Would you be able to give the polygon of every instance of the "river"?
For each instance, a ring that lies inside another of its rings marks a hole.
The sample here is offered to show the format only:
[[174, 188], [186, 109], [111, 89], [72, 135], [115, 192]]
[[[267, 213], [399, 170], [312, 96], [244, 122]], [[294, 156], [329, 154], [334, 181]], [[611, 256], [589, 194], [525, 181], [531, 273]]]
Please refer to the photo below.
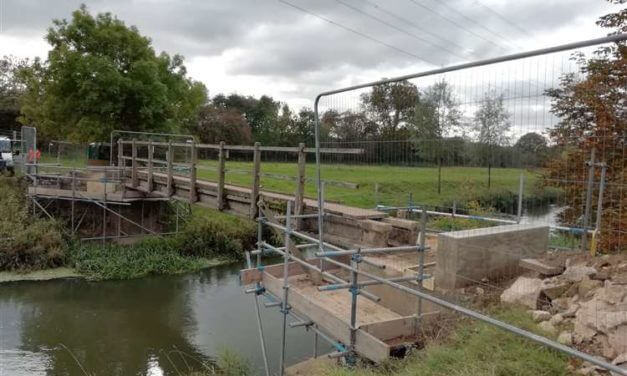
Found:
[[[239, 265], [216, 267], [179, 276], [157, 276], [133, 280], [94, 282], [78, 279], [71, 279], [40, 282], [14, 282], [0, 285], [0, 376], [73, 375], [182, 375], [201, 368], [200, 362], [209, 360], [225, 349], [232, 350], [250, 362], [255, 374], [263, 374], [263, 368], [253, 296], [244, 294], [238, 282]], [[279, 354], [282, 317], [277, 309], [260, 306], [272, 372], [277, 370]], [[312, 357], [314, 336], [302, 328], [287, 329], [287, 365]], [[319, 353], [331, 350], [321, 339]]]

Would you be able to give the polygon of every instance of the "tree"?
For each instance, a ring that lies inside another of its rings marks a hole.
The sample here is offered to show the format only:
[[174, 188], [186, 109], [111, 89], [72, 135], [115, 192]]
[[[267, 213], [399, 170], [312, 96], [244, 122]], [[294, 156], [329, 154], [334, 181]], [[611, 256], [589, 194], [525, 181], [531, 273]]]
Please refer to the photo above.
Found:
[[250, 126], [242, 114], [234, 110], [221, 108], [210, 104], [202, 107], [198, 113], [197, 119], [192, 125], [187, 127], [188, 131], [199, 137], [200, 141], [204, 143], [211, 143], [215, 144], [223, 141], [228, 144], [235, 145], [247, 145], [252, 143], [252, 135]]
[[504, 99], [502, 94], [498, 96], [494, 93], [487, 92], [484, 96], [483, 100], [479, 108], [474, 115], [475, 129], [478, 135], [478, 141], [483, 144], [491, 146], [506, 146], [509, 142], [509, 138], [508, 133], [511, 127], [510, 116], [504, 105]]
[[135, 27], [129, 27], [109, 13], [92, 16], [84, 5], [72, 13], [72, 20], [54, 20], [45, 38], [52, 47], [46, 62], [39, 62], [21, 74], [28, 88], [23, 98], [20, 122], [27, 125], [36, 125], [42, 135], [82, 142], [107, 140], [112, 129], [164, 132], [173, 131], [194, 120], [197, 110], [206, 100], [206, 90], [203, 84], [188, 79], [182, 56], [178, 55], [170, 56], [164, 52], [157, 56], [148, 38], [141, 35]]
[[276, 145], [278, 135], [277, 126], [279, 115], [282, 105], [279, 101], [275, 101], [272, 97], [264, 95], [258, 99], [251, 96], [244, 96], [237, 94], [232, 94], [228, 96], [220, 94], [213, 98], [212, 103], [216, 106], [237, 111], [241, 113], [246, 118], [252, 129], [253, 139], [266, 145]]
[[415, 130], [419, 153], [423, 160], [433, 158], [441, 162], [442, 154], [442, 140], [445, 135], [454, 131], [461, 125], [462, 119], [462, 113], [460, 109], [451, 87], [446, 81], [443, 80], [428, 87], [418, 98], [413, 123]]
[[396, 131], [403, 126], [405, 126], [413, 121], [419, 94], [417, 87], [413, 84], [407, 81], [402, 81], [398, 82], [388, 83], [373, 86], [371, 93], [361, 94], [361, 100], [363, 109], [368, 117], [378, 125], [380, 134], [390, 137], [396, 136]]
[[[627, 210], [623, 207], [626, 200], [624, 188], [625, 182], [625, 144], [627, 140], [627, 106], [625, 106], [625, 89], [627, 85], [627, 47], [623, 41], [609, 46], [599, 47], [591, 58], [587, 59], [584, 55], [577, 55], [581, 75], [566, 74], [561, 77], [560, 87], [546, 91], [552, 99], [551, 110], [560, 120], [549, 136], [560, 151], [559, 157], [549, 163], [545, 178], [545, 184], [561, 188], [570, 206], [563, 211], [561, 219], [567, 223], [577, 223], [582, 214], [586, 186], [577, 182], [587, 180], [587, 169], [583, 162], [589, 160], [592, 148], [596, 150], [596, 160], [606, 163], [607, 167], [600, 238], [601, 244], [600, 248], [607, 251], [627, 249], [627, 237], [621, 233], [627, 226]], [[618, 12], [601, 17], [597, 22], [599, 26], [615, 29], [616, 32], [627, 32], [627, 9], [623, 9]], [[614, 4], [626, 4], [627, 0], [610, 0]], [[599, 181], [600, 177], [596, 175], [594, 180]], [[590, 212], [596, 212], [594, 206]], [[596, 207], [596, 200], [592, 203]]]
[[19, 70], [29, 65], [27, 59], [20, 59], [10, 56], [5, 56], [0, 59], [0, 123], [3, 127], [14, 128], [18, 126], [17, 119], [20, 109], [19, 98], [26, 88], [21, 83], [18, 76]]
[[518, 159], [522, 166], [537, 167], [544, 166], [549, 155], [549, 148], [547, 144], [547, 139], [543, 136], [534, 132], [528, 132], [519, 138], [519, 140], [515, 143], [514, 148], [518, 155]]

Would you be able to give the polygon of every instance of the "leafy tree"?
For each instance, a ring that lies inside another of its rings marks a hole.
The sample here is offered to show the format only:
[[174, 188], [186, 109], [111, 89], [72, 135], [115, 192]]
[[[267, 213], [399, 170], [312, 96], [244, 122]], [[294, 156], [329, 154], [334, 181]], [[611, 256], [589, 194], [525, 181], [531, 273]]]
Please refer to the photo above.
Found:
[[204, 143], [218, 143], [222, 141], [228, 144], [237, 145], [246, 145], [252, 143], [252, 135], [250, 126], [242, 114], [234, 110], [221, 108], [210, 104], [204, 106], [199, 110], [196, 121], [192, 125], [187, 127], [188, 131], [199, 137], [200, 141]]
[[[583, 162], [589, 160], [592, 148], [596, 150], [596, 160], [607, 163], [606, 186], [604, 194], [601, 239], [601, 248], [607, 251], [627, 249], [627, 237], [621, 233], [627, 226], [627, 211], [623, 206], [626, 201], [625, 190], [625, 143], [627, 139], [627, 106], [625, 106], [625, 89], [627, 85], [627, 46], [622, 42], [599, 48], [589, 60], [582, 54], [577, 56], [581, 75], [567, 74], [561, 77], [561, 83], [559, 88], [548, 90], [547, 94], [552, 98], [552, 112], [561, 119], [550, 133], [550, 138], [560, 150], [560, 156], [551, 162], [547, 171], [545, 183], [562, 189], [570, 206], [563, 212], [562, 219], [567, 223], [577, 223], [582, 213], [586, 186], [577, 182], [587, 180], [587, 169]], [[602, 17], [596, 23], [601, 26], [613, 29], [617, 32], [627, 32], [627, 8]], [[614, 4], [625, 4], [627, 0], [610, 0]], [[594, 179], [599, 182], [599, 175]]]
[[23, 98], [22, 114], [20, 121], [24, 124], [37, 126], [41, 133], [50, 137], [67, 138], [74, 141], [106, 140], [113, 129], [140, 131], [173, 131], [194, 120], [198, 107], [206, 101], [206, 90], [203, 84], [188, 79], [181, 55], [170, 56], [164, 52], [157, 56], [148, 38], [141, 35], [134, 26], [129, 27], [109, 13], [92, 16], [84, 5], [72, 13], [72, 20], [54, 20], [45, 38], [52, 47], [46, 62], [39, 62], [22, 73], [22, 77], [28, 88]]
[[264, 95], [258, 99], [251, 96], [245, 96], [234, 94], [227, 96], [220, 94], [213, 98], [212, 103], [216, 106], [238, 111], [246, 118], [252, 129], [253, 139], [266, 145], [276, 145], [277, 141], [276, 137], [280, 133], [276, 130], [280, 111], [282, 107], [281, 102], [275, 101], [272, 97]]
[[534, 132], [529, 132], [522, 136], [519, 139], [514, 146], [521, 152], [532, 153], [536, 153], [544, 151], [547, 147], [547, 142], [546, 138], [539, 134]]
[[413, 123], [415, 130], [419, 153], [422, 159], [435, 159], [441, 162], [442, 154], [442, 140], [445, 135], [452, 132], [461, 126], [462, 120], [462, 113], [459, 108], [459, 104], [455, 97], [450, 84], [443, 80], [430, 86], [419, 96], [414, 118]]
[[19, 115], [20, 106], [19, 103], [19, 98], [25, 90], [18, 77], [19, 70], [29, 65], [28, 59], [20, 59], [10, 56], [5, 56], [0, 59], [0, 126], [11, 128], [15, 128], [18, 124], [16, 120]]
[[380, 134], [388, 137], [392, 137], [396, 136], [396, 131], [410, 123], [414, 120], [415, 111], [419, 96], [419, 91], [415, 85], [407, 81], [401, 81], [399, 82], [387, 83], [374, 86], [370, 93], [362, 94], [361, 98], [362, 106], [368, 117], [378, 125]]
[[483, 144], [489, 145], [503, 146], [509, 144], [509, 138], [508, 133], [511, 127], [510, 116], [505, 107], [503, 95], [497, 95], [493, 93], [486, 93], [480, 106], [474, 115], [475, 129], [478, 135], [478, 141]]
[[549, 155], [550, 150], [547, 144], [547, 139], [543, 136], [534, 132], [529, 132], [522, 136], [521, 136], [514, 146], [515, 151], [518, 153], [518, 159], [523, 166], [539, 167], [544, 165]]

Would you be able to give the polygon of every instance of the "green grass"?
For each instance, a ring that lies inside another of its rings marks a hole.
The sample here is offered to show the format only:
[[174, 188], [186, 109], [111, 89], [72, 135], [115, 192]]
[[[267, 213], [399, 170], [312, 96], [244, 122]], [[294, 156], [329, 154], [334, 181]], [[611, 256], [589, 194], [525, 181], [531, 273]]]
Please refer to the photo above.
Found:
[[[568, 358], [562, 354], [489, 325], [465, 320], [460, 323], [451, 336], [442, 343], [428, 344], [426, 348], [413, 354], [402, 360], [393, 360], [382, 366], [374, 368], [359, 367], [352, 369], [337, 367], [329, 367], [324, 372], [324, 376], [385, 376], [389, 375], [404, 376], [416, 375], [427, 376], [485, 376], [502, 375], [535, 376], [539, 375], [552, 376], [570, 375], [567, 369]], [[516, 309], [510, 309], [493, 314], [496, 318], [533, 332], [544, 335], [525, 311]]]
[[[490, 191], [487, 186], [488, 174], [486, 168], [464, 167], [450, 167], [442, 168], [441, 179], [441, 194], [437, 192], [438, 180], [438, 168], [388, 166], [327, 164], [322, 167], [322, 180], [351, 183], [359, 185], [358, 189], [342, 187], [330, 184], [325, 187], [325, 197], [330, 200], [341, 202], [348, 205], [367, 208], [373, 207], [378, 203], [389, 205], [407, 205], [410, 192], [414, 202], [436, 205], [450, 204], [454, 201], [464, 203], [484, 197], [488, 194], [507, 193], [517, 194], [521, 169], [492, 169]], [[226, 184], [250, 186], [252, 182], [251, 172], [252, 162], [226, 161]], [[285, 193], [293, 193], [297, 187], [295, 181], [261, 176], [262, 189]], [[297, 177], [297, 165], [293, 163], [263, 162], [261, 166], [262, 172]], [[199, 164], [198, 177], [202, 179], [217, 180], [217, 161], [201, 160]], [[311, 180], [306, 183], [305, 192], [308, 197], [316, 197], [316, 188], [314, 179], [316, 175], [315, 164], [306, 164], [306, 176]], [[525, 195], [529, 197], [538, 193], [535, 187], [538, 176], [538, 172], [524, 171], [525, 181]], [[378, 194], [374, 193], [376, 183], [379, 188]]]

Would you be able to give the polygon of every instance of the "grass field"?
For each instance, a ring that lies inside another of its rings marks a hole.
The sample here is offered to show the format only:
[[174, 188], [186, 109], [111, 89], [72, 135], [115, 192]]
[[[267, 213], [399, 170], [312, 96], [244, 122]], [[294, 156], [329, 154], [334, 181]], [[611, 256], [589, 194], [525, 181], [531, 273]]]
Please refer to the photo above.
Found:
[[[374, 207], [377, 203], [388, 205], [407, 205], [410, 192], [414, 203], [422, 203], [436, 205], [450, 204], [454, 201], [462, 203], [474, 200], [485, 195], [507, 192], [517, 194], [521, 169], [492, 169], [491, 178], [491, 186], [488, 191], [488, 172], [486, 168], [464, 167], [451, 167], [441, 168], [441, 191], [438, 195], [438, 168], [359, 165], [323, 165], [322, 177], [325, 181], [357, 184], [357, 189], [339, 186], [332, 183], [325, 185], [325, 198], [353, 206], [368, 208]], [[227, 161], [226, 166], [226, 184], [250, 186], [252, 182], [251, 172], [253, 163], [245, 162]], [[296, 188], [296, 181], [261, 176], [262, 189], [292, 194]], [[295, 178], [297, 174], [297, 164], [291, 163], [263, 162], [261, 166], [262, 173], [282, 175]], [[217, 180], [217, 161], [201, 160], [199, 164], [198, 178]], [[315, 164], [307, 164], [306, 169], [307, 183], [305, 188], [306, 196], [316, 197], [315, 175], [316, 176]], [[537, 195], [535, 187], [538, 176], [536, 172], [524, 171], [525, 181], [525, 196]], [[378, 183], [378, 193], [375, 193], [375, 187]]]

